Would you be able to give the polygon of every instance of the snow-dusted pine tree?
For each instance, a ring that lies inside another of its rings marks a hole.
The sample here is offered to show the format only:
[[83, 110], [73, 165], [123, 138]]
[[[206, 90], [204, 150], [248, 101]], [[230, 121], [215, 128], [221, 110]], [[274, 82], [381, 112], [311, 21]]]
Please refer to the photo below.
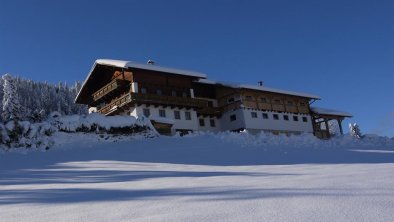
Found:
[[[11, 77], [15, 91], [14, 95], [18, 98], [20, 106], [19, 114], [20, 120], [40, 121], [46, 118], [52, 111], [61, 111], [61, 115], [87, 114], [87, 106], [74, 103], [74, 100], [82, 85], [78, 81], [73, 85], [69, 86], [60, 82], [59, 84], [52, 84], [45, 82], [37, 82], [19, 77], [13, 77], [10, 75], [5, 79]], [[2, 101], [5, 90], [3, 90], [5, 80], [0, 77], [0, 101]], [[3, 110], [3, 104], [0, 102], [0, 110]], [[8, 121], [9, 117], [0, 120], [4, 121]]]
[[4, 121], [15, 120], [20, 120], [21, 118], [21, 106], [19, 100], [18, 95], [13, 77], [9, 74], [6, 74], [2, 76], [3, 82], [3, 94], [2, 107], [2, 117]]
[[333, 137], [341, 134], [340, 133], [339, 127], [336, 121], [334, 120], [332, 120], [328, 122], [329, 130], [330, 135]]
[[350, 123], [349, 124], [349, 131], [351, 136], [355, 138], [359, 138], [358, 139], [362, 138], [362, 134], [360, 129], [358, 125], [355, 122], [354, 124]]

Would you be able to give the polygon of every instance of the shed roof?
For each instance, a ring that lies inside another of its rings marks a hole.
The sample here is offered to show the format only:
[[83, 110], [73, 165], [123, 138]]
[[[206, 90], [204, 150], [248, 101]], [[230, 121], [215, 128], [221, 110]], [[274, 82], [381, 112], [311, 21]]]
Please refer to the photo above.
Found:
[[348, 117], [352, 117], [353, 115], [347, 112], [336, 110], [324, 108], [316, 107], [311, 107], [311, 111], [314, 113], [322, 115], [337, 116]]

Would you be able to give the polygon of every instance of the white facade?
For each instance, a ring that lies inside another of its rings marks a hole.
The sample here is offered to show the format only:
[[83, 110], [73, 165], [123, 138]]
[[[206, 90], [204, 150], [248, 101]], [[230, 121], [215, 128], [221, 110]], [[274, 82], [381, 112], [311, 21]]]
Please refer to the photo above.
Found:
[[[152, 106], [142, 105], [130, 108], [130, 115], [135, 117], [144, 116], [148, 118], [155, 118], [157, 117], [162, 118], [166, 118], [174, 121], [172, 128], [172, 132], [174, 133], [178, 130], [188, 130], [195, 131], [199, 130], [198, 123], [197, 113], [195, 110], [182, 108], [183, 109], [167, 107], [159, 106]], [[144, 109], [149, 111], [150, 115], [146, 116], [144, 113]], [[175, 118], [175, 112], [179, 112], [179, 119]], [[161, 111], [163, 115], [163, 109], [164, 111], [164, 116], [159, 115]], [[190, 116], [190, 120], [186, 118]]]
[[[198, 130], [200, 131], [204, 131], [217, 132], [222, 131], [222, 127], [221, 127], [219, 119], [215, 117], [211, 117], [199, 116], [198, 119]], [[202, 123], [203, 121], [203, 125]]]
[[245, 129], [252, 130], [278, 131], [283, 132], [304, 132], [313, 133], [313, 129], [311, 116], [308, 114], [302, 114], [298, 113], [296, 114], [292, 113], [267, 111], [263, 111], [245, 108], [241, 110], [243, 110], [243, 114], [245, 126]]
[[[197, 112], [193, 109], [177, 108], [158, 106], [152, 106], [141, 105], [130, 108], [130, 116], [140, 117], [142, 116], [154, 119], [168, 119], [173, 123], [172, 130], [173, 135], [177, 130], [204, 131], [216, 132], [225, 131], [232, 131], [245, 129], [251, 132], [261, 132], [259, 131], [276, 132], [302, 133], [304, 132], [313, 133], [312, 120], [311, 116], [308, 114], [299, 114], [282, 112], [264, 111], [248, 108], [241, 108], [229, 111], [223, 113], [220, 118], [205, 116], [197, 116]], [[95, 112], [95, 107], [91, 107], [90, 112]], [[144, 111], [149, 110], [149, 114], [147, 117]], [[186, 119], [188, 115], [191, 119]], [[176, 111], [178, 115], [176, 119]]]

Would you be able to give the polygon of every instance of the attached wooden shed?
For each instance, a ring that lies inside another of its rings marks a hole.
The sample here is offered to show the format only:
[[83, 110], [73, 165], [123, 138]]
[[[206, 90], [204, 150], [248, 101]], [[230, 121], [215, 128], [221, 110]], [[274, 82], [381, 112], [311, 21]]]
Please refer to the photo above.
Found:
[[343, 135], [343, 131], [342, 122], [346, 117], [352, 117], [352, 114], [346, 112], [330, 109], [321, 108], [315, 107], [311, 107], [311, 114], [313, 123], [314, 135], [322, 139], [329, 139], [330, 137], [329, 126], [328, 122], [332, 120], [336, 120], [338, 124], [340, 131], [341, 135]]

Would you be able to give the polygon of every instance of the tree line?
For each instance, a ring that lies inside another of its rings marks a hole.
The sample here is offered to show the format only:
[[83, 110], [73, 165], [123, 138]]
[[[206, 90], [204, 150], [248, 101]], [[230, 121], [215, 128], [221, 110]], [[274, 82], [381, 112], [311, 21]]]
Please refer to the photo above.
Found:
[[58, 84], [54, 84], [45, 82], [38, 82], [31, 80], [8, 74], [4, 74], [0, 80], [0, 87], [1, 121], [5, 122], [12, 120], [26, 120], [35, 122], [44, 120], [52, 112], [56, 111], [63, 115], [82, 114], [87, 114], [87, 108], [85, 105], [75, 104], [74, 101], [81, 87], [81, 83], [78, 81], [71, 85], [60, 82]]

